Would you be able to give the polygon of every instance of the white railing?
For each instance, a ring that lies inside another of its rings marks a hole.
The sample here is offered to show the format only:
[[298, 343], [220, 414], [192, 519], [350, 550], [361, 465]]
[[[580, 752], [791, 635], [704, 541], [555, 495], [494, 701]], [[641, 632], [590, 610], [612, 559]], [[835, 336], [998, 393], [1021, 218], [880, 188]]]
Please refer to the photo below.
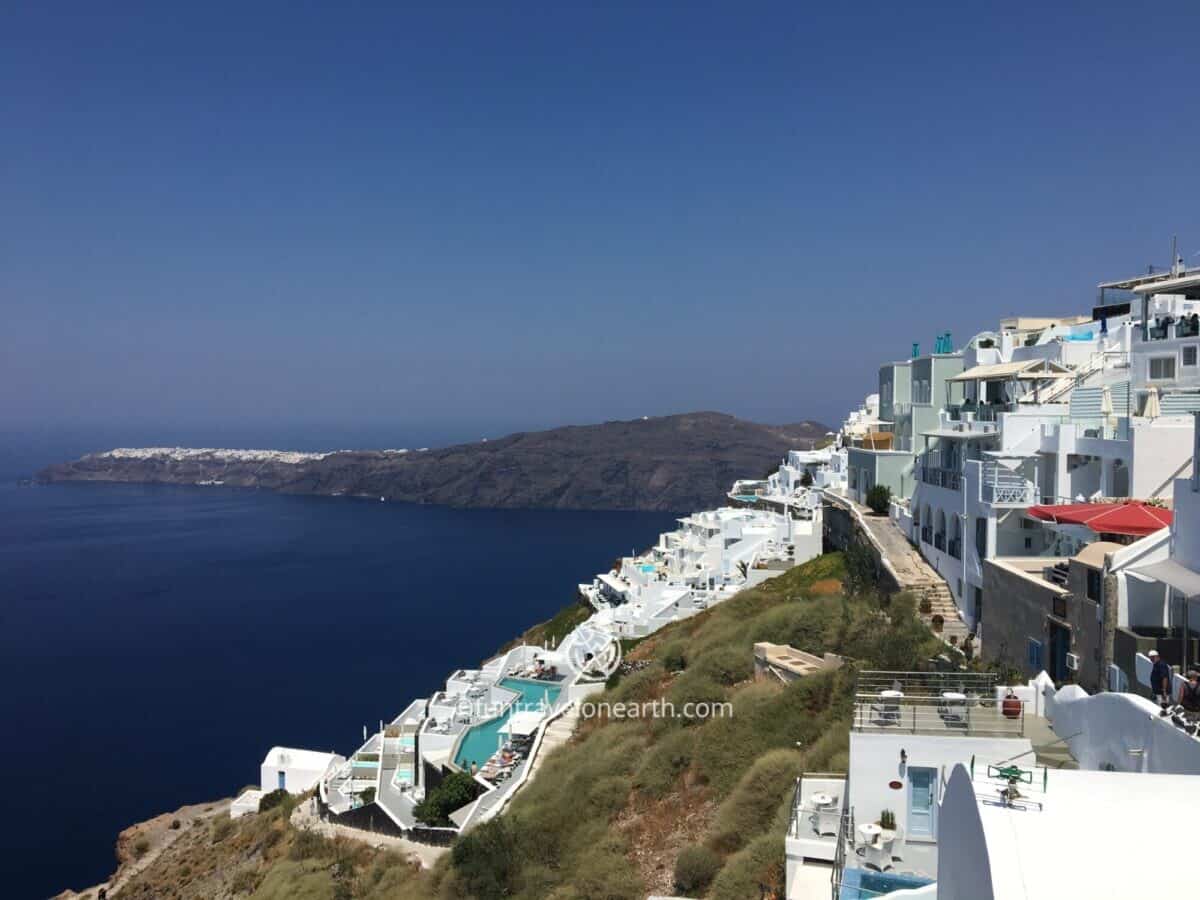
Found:
[[982, 502], [997, 505], [1028, 506], [1037, 502], [1037, 489], [1035, 485], [1019, 473], [995, 463], [985, 463], [982, 469], [982, 475], [980, 483], [980, 498]]

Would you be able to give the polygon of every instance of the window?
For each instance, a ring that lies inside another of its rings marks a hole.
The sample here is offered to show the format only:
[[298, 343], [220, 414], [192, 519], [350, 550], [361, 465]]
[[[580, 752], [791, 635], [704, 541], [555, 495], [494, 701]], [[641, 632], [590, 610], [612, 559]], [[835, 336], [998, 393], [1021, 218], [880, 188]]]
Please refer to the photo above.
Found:
[[1182, 348], [1182, 365], [1186, 367], [1193, 367], [1197, 365], [1197, 345], [1187, 345]]
[[1100, 603], [1102, 599], [1103, 591], [1102, 575], [1100, 571], [1089, 568], [1087, 572], [1086, 596], [1090, 600]]
[[1027, 661], [1029, 668], [1037, 672], [1042, 671], [1042, 644], [1040, 641], [1030, 638], [1027, 647]]
[[975, 545], [979, 559], [982, 560], [987, 557], [987, 519], [980, 517], [975, 519]]
[[1065, 596], [1056, 596], [1052, 598], [1052, 612], [1054, 616], [1065, 620], [1068, 616], [1067, 601]]
[[1172, 356], [1164, 356], [1162, 357], [1152, 357], [1149, 361], [1149, 378], [1152, 380], [1173, 380], [1175, 377], [1175, 358]]
[[983, 589], [977, 586], [973, 588], [974, 604], [974, 622], [977, 630], [980, 626], [982, 618], [983, 594]]

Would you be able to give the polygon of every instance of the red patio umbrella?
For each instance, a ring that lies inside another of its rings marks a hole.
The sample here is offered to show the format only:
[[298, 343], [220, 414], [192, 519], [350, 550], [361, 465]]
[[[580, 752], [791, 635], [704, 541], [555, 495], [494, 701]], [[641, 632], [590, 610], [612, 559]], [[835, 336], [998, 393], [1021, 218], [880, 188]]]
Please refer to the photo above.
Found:
[[1036, 518], [1057, 523], [1083, 525], [1097, 533], [1108, 533], [1142, 537], [1171, 525], [1173, 518], [1171, 511], [1137, 501], [1130, 501], [1122, 503], [1071, 504], [1031, 506], [1028, 513]]

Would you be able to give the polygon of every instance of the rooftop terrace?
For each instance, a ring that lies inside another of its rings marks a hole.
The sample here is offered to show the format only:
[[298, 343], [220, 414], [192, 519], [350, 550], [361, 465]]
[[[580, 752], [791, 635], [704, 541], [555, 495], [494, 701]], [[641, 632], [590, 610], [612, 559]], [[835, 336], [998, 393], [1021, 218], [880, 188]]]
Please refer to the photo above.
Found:
[[852, 729], [861, 732], [904, 732], [916, 734], [1006, 737], [1022, 737], [1025, 733], [1024, 705], [1019, 703], [1007, 707], [996, 699], [997, 675], [990, 673], [941, 672], [893, 672], [867, 671], [859, 674]]

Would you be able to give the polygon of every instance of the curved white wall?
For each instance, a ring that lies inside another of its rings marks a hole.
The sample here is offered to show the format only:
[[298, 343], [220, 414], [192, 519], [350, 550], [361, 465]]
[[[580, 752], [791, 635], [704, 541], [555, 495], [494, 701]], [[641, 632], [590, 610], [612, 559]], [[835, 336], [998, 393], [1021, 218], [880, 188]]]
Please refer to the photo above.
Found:
[[1068, 685], [1057, 691], [1051, 685], [1044, 688], [1046, 718], [1052, 722], [1055, 733], [1061, 738], [1066, 738], [1072, 754], [1083, 769], [1097, 770], [1111, 768], [1117, 771], [1171, 774], [1200, 775], [1200, 740], [1188, 735], [1159, 715], [1159, 706], [1147, 699], [1130, 693], [1104, 693], [1091, 697], [1078, 685]]
[[973, 784], [964, 765], [958, 764], [953, 767], [939, 813], [943, 826], [939, 838], [937, 884], [936, 897], [940, 900], [993, 900], [994, 896], [989, 855]]

